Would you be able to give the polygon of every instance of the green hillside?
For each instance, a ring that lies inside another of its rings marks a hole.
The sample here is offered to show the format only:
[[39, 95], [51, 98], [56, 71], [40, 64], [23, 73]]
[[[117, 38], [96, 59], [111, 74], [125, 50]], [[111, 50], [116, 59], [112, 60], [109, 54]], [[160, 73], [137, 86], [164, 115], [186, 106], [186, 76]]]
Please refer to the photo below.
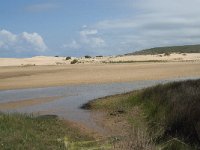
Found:
[[131, 53], [125, 54], [128, 55], [141, 55], [156, 54], [171, 53], [200, 53], [200, 45], [187, 45], [183, 46], [178, 46], [164, 47], [160, 47], [148, 49], [143, 50], [139, 51], [138, 51]]

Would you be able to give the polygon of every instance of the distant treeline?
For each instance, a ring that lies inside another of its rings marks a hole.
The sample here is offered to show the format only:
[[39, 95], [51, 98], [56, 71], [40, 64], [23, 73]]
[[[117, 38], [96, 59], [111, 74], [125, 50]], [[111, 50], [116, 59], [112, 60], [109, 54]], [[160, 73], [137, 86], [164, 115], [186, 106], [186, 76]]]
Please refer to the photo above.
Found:
[[170, 53], [168, 54], [173, 53], [200, 53], [200, 45], [186, 45], [184, 46], [176, 46], [164, 47], [160, 47], [148, 49], [143, 50], [134, 52], [132, 53], [124, 54], [127, 55], [150, 55], [157, 54]]

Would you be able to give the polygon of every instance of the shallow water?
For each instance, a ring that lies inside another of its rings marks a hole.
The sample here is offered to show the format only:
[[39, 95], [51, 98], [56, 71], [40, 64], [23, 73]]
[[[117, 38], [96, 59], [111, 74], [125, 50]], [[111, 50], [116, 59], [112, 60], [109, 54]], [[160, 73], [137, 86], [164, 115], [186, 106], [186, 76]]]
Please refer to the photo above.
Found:
[[187, 78], [180, 78], [164, 80], [150, 81], [138, 81], [126, 83], [117, 83], [95, 84], [90, 84], [78, 85], [68, 86], [56, 87], [40, 88], [28, 89], [10, 90], [0, 91], [0, 104], [7, 102], [19, 101], [29, 99], [47, 97], [53, 97], [58, 96], [56, 100], [46, 103], [39, 104], [35, 105], [22, 107], [14, 109], [0, 110], [4, 112], [15, 112], [28, 113], [49, 114], [53, 114], [57, 115], [62, 118], [84, 124], [85, 125], [91, 128], [97, 128], [97, 126], [90, 115], [90, 111], [80, 109], [79, 107], [91, 100], [94, 99], [106, 96], [111, 95], [127, 92], [134, 90], [143, 89], [141, 88], [147, 87], [158, 84], [161, 84], [172, 81], [176, 81], [190, 79], [197, 79], [192, 77]]

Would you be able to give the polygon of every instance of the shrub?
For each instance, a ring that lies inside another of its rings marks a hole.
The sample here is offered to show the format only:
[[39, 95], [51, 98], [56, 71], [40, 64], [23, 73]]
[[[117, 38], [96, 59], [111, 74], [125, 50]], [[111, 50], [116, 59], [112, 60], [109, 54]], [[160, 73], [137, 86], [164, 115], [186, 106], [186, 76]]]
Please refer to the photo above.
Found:
[[77, 61], [79, 60], [75, 59], [71, 61], [71, 64], [75, 64], [79, 62]]
[[67, 56], [65, 60], [70, 60], [72, 58], [68, 56], [68, 58]]
[[87, 55], [86, 54], [85, 58], [91, 58], [91, 56]]
[[165, 52], [164, 55], [165, 56], [170, 56], [170, 53], [169, 52]]
[[101, 55], [97, 55], [99, 56], [95, 56], [98, 57], [104, 57]]

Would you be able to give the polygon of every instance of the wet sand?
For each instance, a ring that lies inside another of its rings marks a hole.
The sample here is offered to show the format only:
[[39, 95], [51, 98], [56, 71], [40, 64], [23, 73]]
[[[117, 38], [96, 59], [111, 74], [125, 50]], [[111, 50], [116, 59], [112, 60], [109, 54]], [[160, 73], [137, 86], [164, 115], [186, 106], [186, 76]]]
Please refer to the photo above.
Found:
[[145, 80], [157, 80], [174, 78], [185, 77], [200, 77], [200, 62], [161, 62], [157, 63], [143, 62], [138, 63], [134, 63], [112, 64], [78, 64], [72, 65], [50, 66], [28, 66], [4, 67], [0, 67], [0, 90], [18, 89], [29, 88], [48, 87], [55, 86], [74, 85], [96, 83], [100, 83], [129, 82]]
[[51, 102], [56, 100], [61, 97], [56, 96], [54, 97], [44, 97], [42, 98], [28, 99], [18, 101], [14, 101], [8, 102], [0, 103], [0, 109], [1, 111], [8, 110], [17, 109], [30, 106], [39, 105]]

